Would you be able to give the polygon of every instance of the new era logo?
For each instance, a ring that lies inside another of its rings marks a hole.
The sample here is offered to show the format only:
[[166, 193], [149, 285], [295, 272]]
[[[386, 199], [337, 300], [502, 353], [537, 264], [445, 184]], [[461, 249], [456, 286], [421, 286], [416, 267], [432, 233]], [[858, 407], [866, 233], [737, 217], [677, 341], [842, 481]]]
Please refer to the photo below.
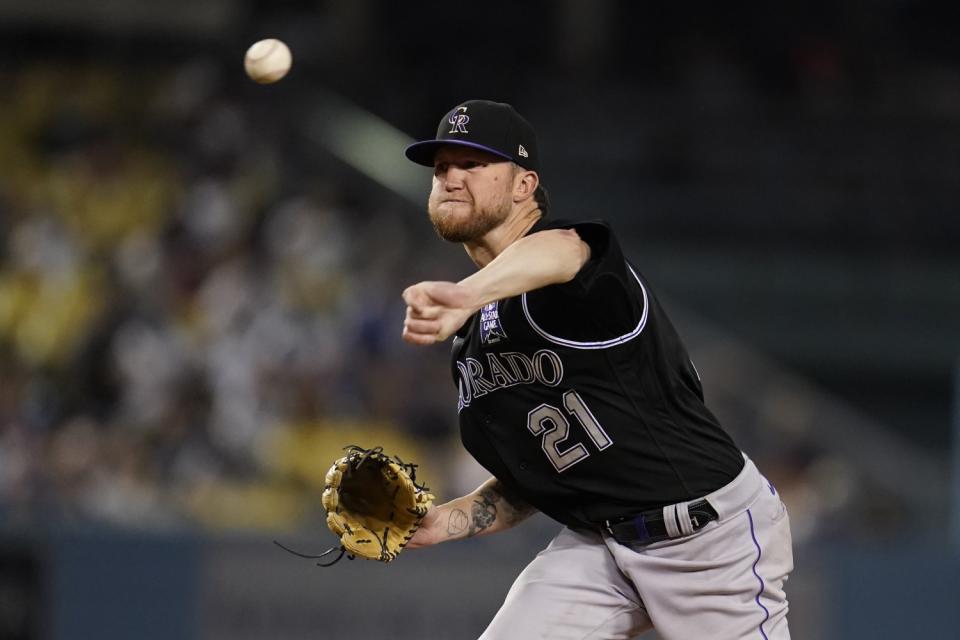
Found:
[[525, 158], [528, 157], [528, 153], [522, 144], [519, 147], [518, 151], [518, 155]]

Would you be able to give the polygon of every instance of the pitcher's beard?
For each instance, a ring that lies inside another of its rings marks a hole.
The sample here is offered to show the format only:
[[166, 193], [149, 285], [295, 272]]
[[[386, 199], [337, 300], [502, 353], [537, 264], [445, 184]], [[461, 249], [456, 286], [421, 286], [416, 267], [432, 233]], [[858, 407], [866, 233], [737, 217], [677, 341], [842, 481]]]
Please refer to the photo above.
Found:
[[465, 217], [456, 213], [444, 213], [439, 211], [432, 202], [428, 203], [428, 213], [431, 221], [438, 235], [445, 240], [457, 243], [462, 243], [480, 239], [503, 222], [510, 213], [510, 200], [504, 200], [483, 208], [475, 209], [473, 213]]

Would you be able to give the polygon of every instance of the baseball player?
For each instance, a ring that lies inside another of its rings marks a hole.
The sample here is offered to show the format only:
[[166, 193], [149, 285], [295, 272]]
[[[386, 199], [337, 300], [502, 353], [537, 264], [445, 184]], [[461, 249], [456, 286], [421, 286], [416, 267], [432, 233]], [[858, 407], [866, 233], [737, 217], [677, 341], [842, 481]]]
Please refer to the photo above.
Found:
[[452, 372], [457, 391], [462, 444], [493, 476], [470, 494], [430, 509], [409, 548], [504, 531], [539, 510], [566, 526], [519, 576], [481, 639], [626, 639], [654, 628], [664, 640], [788, 638], [787, 601], [782, 587], [793, 565], [788, 515], [776, 491], [705, 407], [699, 375], [647, 280], [623, 254], [613, 230], [602, 221], [564, 222], [546, 218], [547, 199], [538, 177], [540, 158], [533, 127], [508, 104], [473, 99], [456, 106], [441, 119], [436, 137], [407, 147], [407, 158], [435, 169], [427, 211], [440, 237], [462, 245], [479, 270], [460, 282], [421, 281], [402, 292], [407, 308], [402, 337], [415, 345], [430, 345], [452, 337]]

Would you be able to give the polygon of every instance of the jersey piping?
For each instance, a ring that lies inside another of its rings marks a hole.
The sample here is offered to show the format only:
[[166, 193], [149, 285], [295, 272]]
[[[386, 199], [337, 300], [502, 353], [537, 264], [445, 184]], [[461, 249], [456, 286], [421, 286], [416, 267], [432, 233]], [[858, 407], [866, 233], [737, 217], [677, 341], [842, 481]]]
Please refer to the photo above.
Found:
[[643, 297], [643, 311], [637, 326], [630, 332], [609, 340], [588, 342], [582, 341], [575, 341], [551, 335], [541, 328], [533, 319], [528, 308], [526, 292], [521, 295], [521, 301], [524, 314], [529, 324], [538, 335], [552, 343], [577, 349], [603, 349], [623, 344], [641, 334], [646, 323], [648, 315], [648, 299], [646, 289], [631, 265], [627, 264], [629, 270], [640, 286]]

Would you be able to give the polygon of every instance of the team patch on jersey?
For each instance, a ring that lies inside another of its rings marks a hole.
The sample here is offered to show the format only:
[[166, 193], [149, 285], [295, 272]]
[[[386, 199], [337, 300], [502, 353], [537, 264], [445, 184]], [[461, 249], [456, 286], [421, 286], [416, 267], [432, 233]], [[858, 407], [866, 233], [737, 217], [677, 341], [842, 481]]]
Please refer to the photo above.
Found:
[[495, 344], [508, 338], [501, 324], [499, 317], [498, 302], [496, 301], [485, 305], [481, 308], [480, 315], [480, 319], [481, 335], [480, 333], [481, 344]]

